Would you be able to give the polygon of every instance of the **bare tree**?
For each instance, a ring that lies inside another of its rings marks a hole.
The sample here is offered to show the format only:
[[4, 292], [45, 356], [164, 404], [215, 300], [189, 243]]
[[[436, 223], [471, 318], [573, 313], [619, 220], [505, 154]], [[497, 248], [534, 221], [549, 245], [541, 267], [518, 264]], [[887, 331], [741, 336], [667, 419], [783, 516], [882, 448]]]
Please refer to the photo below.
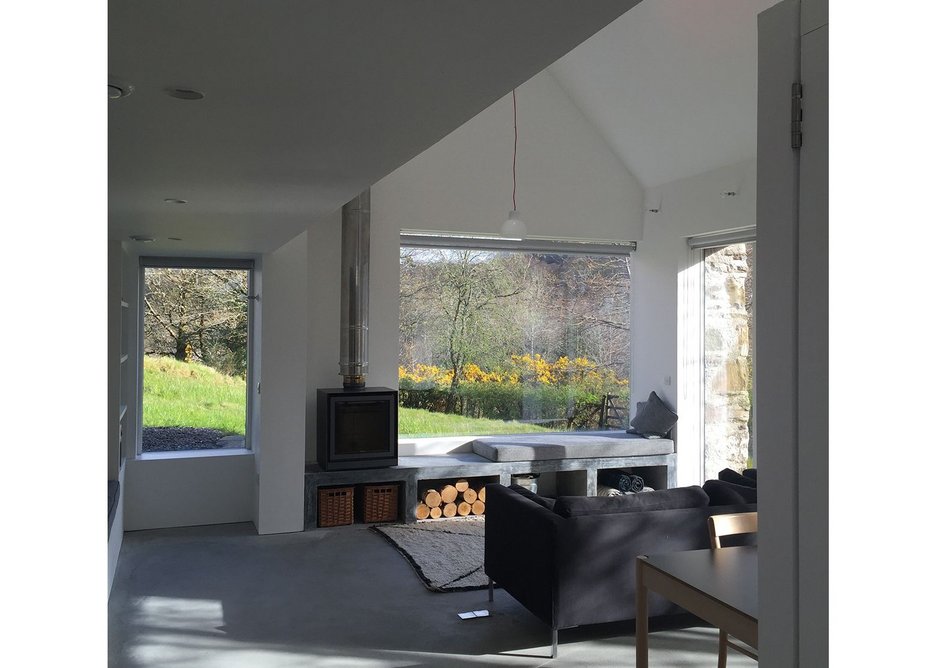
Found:
[[241, 375], [246, 374], [247, 351], [247, 320], [248, 272], [244, 270], [228, 270], [173, 268], [146, 268], [145, 275], [144, 308], [144, 347], [147, 354], [170, 355], [180, 360], [196, 359], [226, 373]]
[[556, 353], [570, 356], [579, 355], [588, 357], [603, 366], [614, 368], [619, 375], [627, 375], [630, 368], [630, 258], [626, 256], [561, 256], [551, 262], [551, 298], [542, 302], [542, 306], [550, 315], [550, 321], [565, 323], [565, 330]]
[[407, 248], [401, 250], [400, 313], [400, 360], [405, 366], [417, 363], [432, 364], [451, 371], [448, 403], [451, 410], [467, 363], [474, 363], [488, 371], [509, 365], [512, 354], [524, 353], [551, 358], [584, 356], [615, 372], [620, 377], [627, 377], [630, 366], [630, 269], [627, 256], [583, 256], [447, 249]]

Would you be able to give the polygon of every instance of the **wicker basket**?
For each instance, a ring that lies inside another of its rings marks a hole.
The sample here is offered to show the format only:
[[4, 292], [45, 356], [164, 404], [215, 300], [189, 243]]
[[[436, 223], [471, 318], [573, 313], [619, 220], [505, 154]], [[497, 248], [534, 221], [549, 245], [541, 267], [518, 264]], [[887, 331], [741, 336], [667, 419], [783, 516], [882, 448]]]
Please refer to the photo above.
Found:
[[363, 510], [362, 519], [364, 523], [387, 522], [398, 521], [398, 484], [386, 484], [384, 485], [364, 485], [362, 506]]
[[334, 487], [318, 489], [318, 505], [319, 527], [327, 527], [354, 524], [354, 487]]

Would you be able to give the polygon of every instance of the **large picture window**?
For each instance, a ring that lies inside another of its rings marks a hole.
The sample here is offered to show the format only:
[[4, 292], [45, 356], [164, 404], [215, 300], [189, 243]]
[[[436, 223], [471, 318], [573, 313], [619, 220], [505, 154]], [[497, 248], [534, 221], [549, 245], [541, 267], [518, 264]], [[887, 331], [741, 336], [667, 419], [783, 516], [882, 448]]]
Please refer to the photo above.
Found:
[[252, 261], [141, 258], [143, 284], [142, 393], [142, 453], [199, 450], [240, 449], [249, 447], [249, 415], [250, 339]]
[[630, 256], [626, 253], [609, 254], [515, 249], [402, 245], [400, 254], [399, 435], [413, 437], [587, 430], [627, 426], [630, 361]]

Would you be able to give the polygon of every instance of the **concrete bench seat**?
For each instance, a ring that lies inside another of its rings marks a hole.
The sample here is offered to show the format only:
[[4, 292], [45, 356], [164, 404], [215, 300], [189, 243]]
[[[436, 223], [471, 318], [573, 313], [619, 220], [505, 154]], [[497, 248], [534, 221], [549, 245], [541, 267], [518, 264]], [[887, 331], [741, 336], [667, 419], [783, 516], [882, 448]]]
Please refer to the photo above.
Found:
[[597, 432], [518, 434], [482, 437], [461, 444], [458, 451], [444, 453], [400, 455], [397, 466], [363, 469], [325, 471], [315, 464], [308, 464], [305, 473], [305, 511], [307, 528], [315, 528], [317, 520], [318, 489], [322, 487], [397, 482], [401, 487], [401, 519], [405, 522], [417, 522], [413, 511], [419, 500], [420, 486], [432, 481], [460, 478], [474, 479], [481, 484], [496, 482], [506, 486], [511, 484], [512, 476], [548, 473], [556, 476], [558, 483], [562, 482], [567, 494], [593, 496], [597, 495], [597, 473], [603, 469], [625, 469], [640, 474], [651, 488], [662, 489], [675, 486], [675, 463], [674, 442], [669, 439], [648, 439], [621, 431]]
[[560, 459], [573, 459], [627, 457], [672, 454], [674, 450], [674, 442], [670, 439], [648, 439], [636, 434], [607, 432], [589, 432], [549, 434], [516, 434], [505, 437], [492, 436], [475, 439], [471, 445], [474, 453], [494, 462], [537, 461]]

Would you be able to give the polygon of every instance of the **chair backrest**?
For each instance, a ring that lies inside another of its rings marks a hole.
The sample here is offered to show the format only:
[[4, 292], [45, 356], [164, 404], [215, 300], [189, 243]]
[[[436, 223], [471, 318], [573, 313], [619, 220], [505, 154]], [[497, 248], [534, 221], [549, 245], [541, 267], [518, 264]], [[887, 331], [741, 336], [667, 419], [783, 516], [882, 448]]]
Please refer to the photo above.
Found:
[[708, 519], [711, 548], [716, 549], [722, 548], [721, 537], [732, 535], [757, 533], [757, 512], [748, 512], [746, 513], [739, 513], [712, 515]]

